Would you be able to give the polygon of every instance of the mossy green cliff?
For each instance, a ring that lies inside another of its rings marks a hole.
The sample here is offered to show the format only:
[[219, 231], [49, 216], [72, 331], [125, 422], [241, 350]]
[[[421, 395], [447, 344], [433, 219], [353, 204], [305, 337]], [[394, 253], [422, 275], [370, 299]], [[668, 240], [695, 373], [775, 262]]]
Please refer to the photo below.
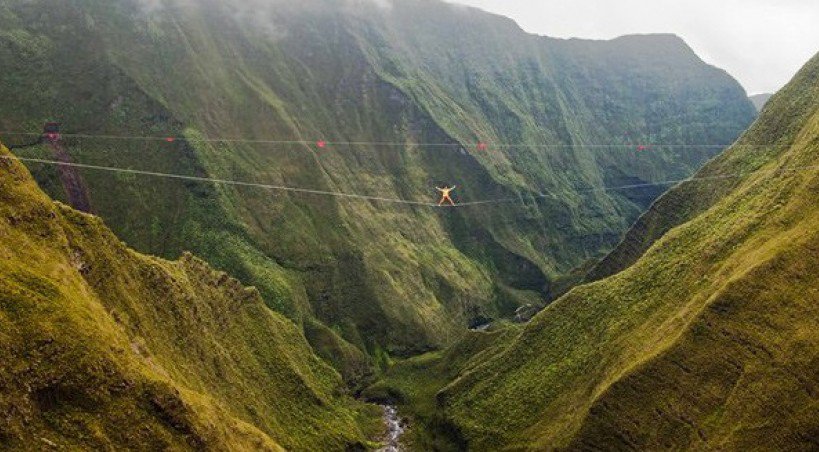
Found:
[[295, 324], [266, 306], [258, 292], [188, 254], [173, 262], [138, 254], [121, 243], [98, 218], [53, 202], [40, 191], [27, 169], [0, 148], [0, 268], [0, 448], [39, 450], [49, 447], [92, 449], [191, 450], [343, 450], [347, 445], [363, 444], [379, 429], [379, 409], [354, 401], [346, 392], [339, 374], [315, 355]]
[[[650, 243], [634, 263], [607, 279], [577, 287], [541, 312], [514, 338], [487, 359], [461, 368], [453, 380], [436, 394], [439, 414], [471, 449], [635, 449], [812, 450], [819, 446], [819, 372], [819, 275], [814, 269], [819, 254], [819, 63], [818, 55], [775, 97], [739, 143], [706, 167], [696, 178], [720, 175], [731, 176], [684, 183], [662, 198], [652, 210], [650, 224], [667, 225], [646, 234], [644, 225], [629, 235]], [[709, 196], [679, 196], [695, 192]]]

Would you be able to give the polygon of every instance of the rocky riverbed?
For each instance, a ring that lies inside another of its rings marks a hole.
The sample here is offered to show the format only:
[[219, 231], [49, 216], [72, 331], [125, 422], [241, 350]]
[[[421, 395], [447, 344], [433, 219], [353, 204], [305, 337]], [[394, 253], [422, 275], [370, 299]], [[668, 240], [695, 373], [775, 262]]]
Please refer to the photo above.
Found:
[[399, 417], [397, 408], [390, 405], [381, 405], [384, 411], [383, 418], [387, 429], [384, 438], [385, 445], [376, 452], [400, 452], [405, 450], [402, 445], [400, 439], [403, 434], [404, 434], [406, 426], [404, 420]]

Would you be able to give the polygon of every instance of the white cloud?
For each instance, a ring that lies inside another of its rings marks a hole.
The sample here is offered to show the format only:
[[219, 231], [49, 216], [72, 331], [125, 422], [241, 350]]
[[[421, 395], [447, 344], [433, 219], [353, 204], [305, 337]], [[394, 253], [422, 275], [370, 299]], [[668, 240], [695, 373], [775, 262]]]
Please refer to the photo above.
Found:
[[274, 13], [277, 7], [290, 0], [153, 0], [135, 0], [145, 14], [154, 15], [161, 15], [182, 8], [194, 8], [217, 7], [236, 22], [272, 40], [278, 40], [287, 36], [286, 28], [280, 23], [276, 22]]
[[392, 0], [344, 0], [345, 6], [354, 8], [359, 7], [368, 7], [374, 5], [384, 10], [391, 10], [393, 5]]
[[392, 4], [391, 0], [368, 0], [372, 2], [377, 6], [378, 6], [382, 8], [391, 8]]

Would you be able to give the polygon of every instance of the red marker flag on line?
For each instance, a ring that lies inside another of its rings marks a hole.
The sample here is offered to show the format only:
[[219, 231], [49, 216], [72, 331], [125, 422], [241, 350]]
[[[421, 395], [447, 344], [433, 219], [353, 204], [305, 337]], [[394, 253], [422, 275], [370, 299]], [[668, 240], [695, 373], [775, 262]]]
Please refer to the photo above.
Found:
[[479, 142], [477, 145], [477, 150], [479, 151], [483, 151], [487, 150], [487, 144], [483, 142]]
[[165, 141], [169, 143], [173, 143], [175, 140], [175, 138], [173, 137], [169, 137], [165, 138]]
[[324, 148], [327, 146], [327, 142], [323, 140], [319, 140], [321, 141], [317, 141], [316, 144], [318, 148]]
[[637, 148], [638, 151], [643, 151], [647, 149], [648, 148], [644, 145], [639, 145]]

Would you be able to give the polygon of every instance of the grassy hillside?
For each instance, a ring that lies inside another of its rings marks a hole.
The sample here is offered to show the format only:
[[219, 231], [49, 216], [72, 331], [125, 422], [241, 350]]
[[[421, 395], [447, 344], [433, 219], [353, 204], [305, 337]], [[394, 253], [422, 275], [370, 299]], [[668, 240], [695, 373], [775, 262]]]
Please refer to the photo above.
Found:
[[[703, 171], [704, 176], [718, 168], [725, 174], [745, 173], [743, 177], [716, 179], [699, 190], [713, 190], [721, 195], [704, 199], [688, 197], [688, 218], [659, 237], [634, 264], [613, 277], [576, 288], [540, 313], [506, 349], [482, 363], [471, 365], [437, 396], [449, 420], [474, 450], [562, 448], [780, 450], [811, 450], [819, 446], [819, 420], [815, 414], [819, 404], [819, 341], [817, 315], [819, 279], [811, 265], [819, 256], [819, 210], [815, 201], [819, 186], [819, 55], [776, 97], [740, 143], [781, 144], [777, 146], [733, 148]], [[681, 199], [678, 192], [693, 190], [687, 183], [666, 195], [656, 208], [658, 212], [671, 199]]]
[[771, 98], [766, 105], [765, 121], [757, 121], [754, 126], [744, 133], [733, 147], [709, 163], [697, 173], [696, 178], [720, 178], [727, 175], [720, 183], [704, 183], [700, 181], [685, 182], [660, 197], [638, 220], [629, 230], [620, 244], [590, 271], [587, 280], [597, 280], [621, 271], [632, 264], [657, 240], [673, 228], [693, 218], [709, 208], [738, 186], [747, 174], [761, 168], [773, 158], [794, 145], [807, 121], [818, 110], [815, 100], [819, 94], [819, 87], [814, 81], [819, 78], [819, 67], [808, 64], [797, 74], [792, 82]]
[[[451, 342], [474, 318], [508, 316], [520, 303], [538, 304], [563, 288], [562, 279], [574, 268], [604, 254], [664, 187], [599, 192], [589, 188], [684, 178], [737, 137], [755, 115], [741, 87], [726, 73], [703, 63], [681, 40], [672, 36], [634, 36], [606, 42], [550, 39], [526, 34], [506, 18], [428, 0], [392, 2], [386, 8], [375, 3], [321, 0], [257, 2], [187, 1], [14, 0], [0, 5], [0, 94], [16, 102], [0, 106], [0, 129], [37, 131], [45, 120], [61, 120], [67, 134], [185, 137], [176, 141], [69, 136], [65, 143], [76, 162], [421, 201], [434, 201], [436, 184], [458, 184], [458, 202], [503, 198], [507, 202], [445, 210], [171, 180], [83, 170], [93, 207], [121, 237], [138, 250], [174, 259], [187, 249], [258, 289], [268, 305], [299, 323], [327, 356], [349, 356], [338, 364], [348, 378], [358, 379], [367, 360], [352, 348], [385, 362], [388, 355], [419, 353]], [[38, 181], [54, 198], [65, 199], [51, 167], [29, 165]], [[649, 152], [636, 152], [637, 144], [685, 144], [688, 148], [651, 147]], [[49, 158], [48, 147], [32, 147], [21, 154]], [[310, 144], [319, 139], [331, 141], [325, 150]], [[207, 137], [244, 139], [253, 141], [206, 141]], [[478, 139], [490, 143], [487, 152], [476, 149]]]
[[0, 302], [0, 448], [27, 449], [58, 448], [172, 450], [199, 449], [234, 450], [343, 450], [347, 445], [360, 444], [378, 428], [380, 411], [354, 401], [345, 395], [340, 375], [315, 355], [294, 323], [266, 307], [259, 293], [189, 254], [173, 262], [138, 254], [121, 243], [97, 217], [83, 214], [51, 200], [41, 192], [24, 166], [6, 158], [12, 154], [0, 146]]
[[440, 410], [438, 395], [441, 390], [467, 370], [502, 352], [514, 339], [520, 331], [520, 326], [506, 325], [501, 328], [494, 328], [490, 331], [470, 331], [445, 350], [432, 352], [398, 361], [375, 383], [364, 390], [362, 396], [371, 400], [386, 402], [397, 406], [401, 415], [409, 419], [409, 428], [401, 442], [411, 450], [460, 451], [469, 445], [462, 437], [457, 427], [445, 417], [445, 413]]

